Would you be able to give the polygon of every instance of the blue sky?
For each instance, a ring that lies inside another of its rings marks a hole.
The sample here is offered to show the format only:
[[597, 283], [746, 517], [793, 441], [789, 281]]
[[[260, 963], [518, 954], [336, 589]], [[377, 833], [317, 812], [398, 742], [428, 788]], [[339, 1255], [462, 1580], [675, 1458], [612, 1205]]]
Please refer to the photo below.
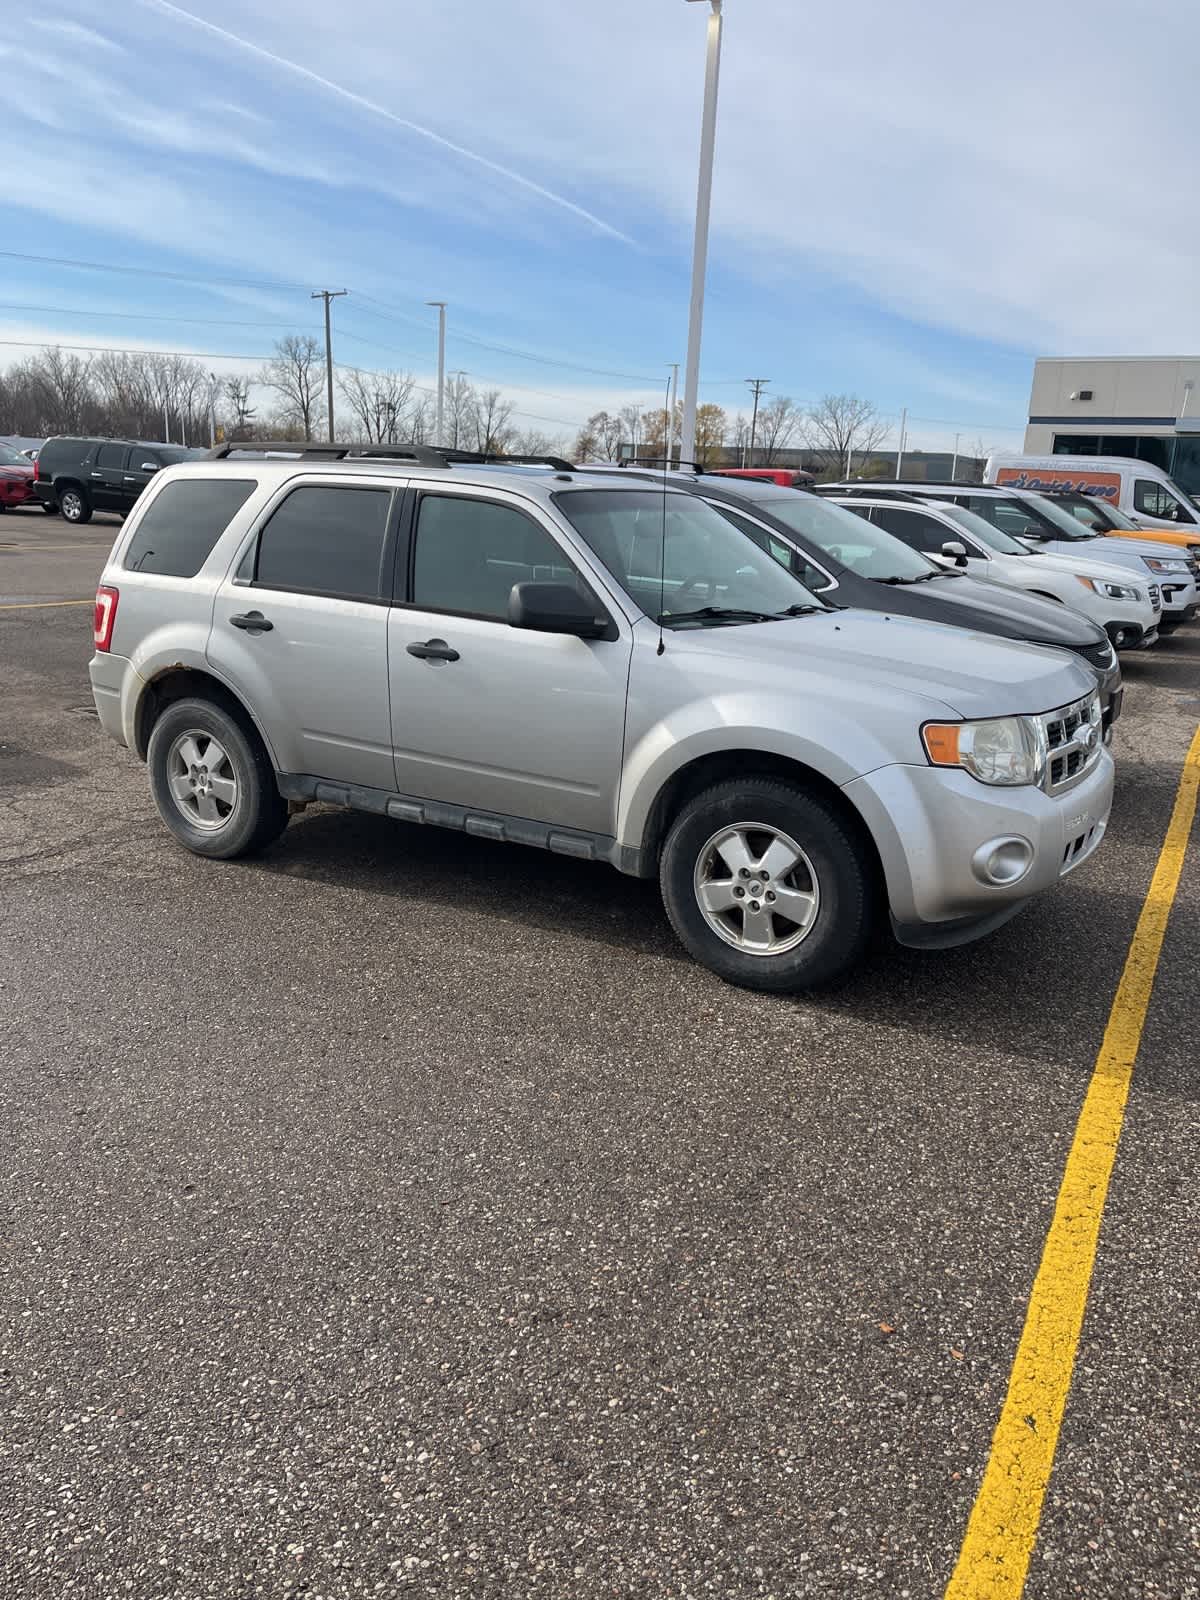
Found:
[[[159, 272], [87, 270], [0, 254], [0, 364], [28, 353], [20, 341], [141, 346], [201, 352], [215, 369], [246, 370], [285, 331], [319, 331], [318, 285], [352, 290], [335, 308], [337, 356], [360, 366], [399, 366], [432, 380], [434, 297], [450, 301], [448, 365], [510, 391], [529, 425], [565, 434], [599, 406], [654, 402], [685, 341], [706, 5], [664, 0], [195, 0], [13, 0], [4, 35], [6, 149], [2, 250]], [[1173, 0], [1151, 0], [1133, 15], [1112, 0], [970, 9], [939, 0], [912, 9], [877, 0], [830, 10], [787, 0], [728, 0], [701, 396], [735, 410], [751, 374], [803, 403], [827, 391], [858, 391], [891, 417], [909, 407], [912, 445], [1019, 441], [1034, 353], [1168, 354], [1200, 346], [1200, 299], [1194, 291], [1200, 215], [1189, 200], [1192, 81], [1200, 23]]]

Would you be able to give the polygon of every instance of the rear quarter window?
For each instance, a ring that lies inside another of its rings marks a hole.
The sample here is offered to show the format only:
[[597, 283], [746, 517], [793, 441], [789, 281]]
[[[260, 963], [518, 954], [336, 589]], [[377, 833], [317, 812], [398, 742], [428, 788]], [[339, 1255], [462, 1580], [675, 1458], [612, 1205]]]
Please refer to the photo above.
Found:
[[233, 517], [257, 487], [257, 481], [223, 478], [189, 479], [165, 485], [151, 502], [136, 528], [122, 562], [126, 570], [188, 578], [198, 573]]

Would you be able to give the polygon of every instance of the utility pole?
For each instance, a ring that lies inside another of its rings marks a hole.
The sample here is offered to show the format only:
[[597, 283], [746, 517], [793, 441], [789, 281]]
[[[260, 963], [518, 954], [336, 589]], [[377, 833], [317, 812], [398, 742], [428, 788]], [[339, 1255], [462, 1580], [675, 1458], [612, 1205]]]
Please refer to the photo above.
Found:
[[311, 298], [321, 298], [324, 303], [325, 348], [326, 354], [327, 400], [328, 440], [332, 443], [335, 438], [334, 407], [334, 382], [332, 352], [330, 303], [333, 298], [345, 296], [348, 290], [334, 291], [324, 289], [312, 293]]
[[170, 444], [169, 429], [168, 405], [166, 400], [163, 401], [163, 437], [164, 443]]
[[210, 448], [215, 447], [216, 441], [216, 418], [215, 403], [218, 390], [218, 378], [214, 372], [210, 372], [209, 398]]
[[902, 408], [895, 480], [900, 481], [906, 442], [907, 408]]
[[742, 464], [750, 467], [754, 467], [754, 457], [757, 417], [761, 392], [768, 385], [771, 380], [764, 378], [754, 378], [745, 380], [752, 389], [754, 397], [749, 446], [749, 459]]
[[958, 465], [960, 433], [956, 433], [954, 439], [954, 449], [951, 473], [951, 482], [957, 482], [957, 471]]
[[444, 420], [446, 311], [447, 302], [430, 301], [425, 304], [439, 309], [438, 330], [438, 367], [436, 429], [435, 442], [440, 446], [446, 443], [443, 436]]
[[722, 0], [710, 0], [711, 12], [708, 20], [705, 81], [693, 257], [688, 342], [684, 390], [681, 441], [681, 459], [694, 460], [701, 345], [716, 128], [722, 29]]

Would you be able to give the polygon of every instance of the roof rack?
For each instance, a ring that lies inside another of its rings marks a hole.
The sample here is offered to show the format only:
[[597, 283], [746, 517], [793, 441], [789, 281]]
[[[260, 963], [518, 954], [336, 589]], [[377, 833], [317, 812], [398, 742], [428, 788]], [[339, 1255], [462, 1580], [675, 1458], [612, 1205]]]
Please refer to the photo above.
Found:
[[898, 482], [894, 481], [877, 484], [863, 483], [816, 485], [814, 492], [820, 497], [871, 498], [880, 497], [910, 500], [922, 498], [920, 487], [912, 482]]
[[235, 454], [272, 454], [324, 460], [391, 460], [411, 462], [423, 466], [444, 469], [456, 464], [533, 465], [548, 466], [559, 472], [574, 471], [572, 464], [559, 457], [550, 455], [512, 455], [441, 448], [420, 444], [399, 445], [322, 443], [317, 441], [267, 440], [228, 441], [207, 451], [205, 459], [224, 460]]
[[612, 462], [592, 462], [587, 465], [594, 467], [614, 467], [622, 469], [645, 469], [689, 471], [698, 476], [706, 470], [702, 465], [694, 461], [676, 461], [672, 458], [636, 456]]

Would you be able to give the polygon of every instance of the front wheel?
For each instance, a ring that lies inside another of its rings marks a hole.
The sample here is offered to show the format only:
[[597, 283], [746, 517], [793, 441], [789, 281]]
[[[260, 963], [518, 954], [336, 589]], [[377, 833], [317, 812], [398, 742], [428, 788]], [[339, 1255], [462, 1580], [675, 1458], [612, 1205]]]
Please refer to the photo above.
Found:
[[258, 850], [280, 835], [288, 821], [287, 804], [279, 792], [270, 760], [259, 739], [219, 705], [204, 699], [187, 699], [170, 704], [155, 723], [150, 738], [147, 758], [153, 796], [162, 819], [182, 844], [195, 853], [212, 858], [229, 859]]
[[689, 802], [674, 820], [661, 855], [660, 879], [664, 903], [673, 928], [692, 956], [729, 983], [770, 992], [798, 992], [830, 982], [857, 962], [870, 935], [874, 909], [874, 877], [868, 849], [831, 804], [799, 785], [764, 777], [718, 783]]

